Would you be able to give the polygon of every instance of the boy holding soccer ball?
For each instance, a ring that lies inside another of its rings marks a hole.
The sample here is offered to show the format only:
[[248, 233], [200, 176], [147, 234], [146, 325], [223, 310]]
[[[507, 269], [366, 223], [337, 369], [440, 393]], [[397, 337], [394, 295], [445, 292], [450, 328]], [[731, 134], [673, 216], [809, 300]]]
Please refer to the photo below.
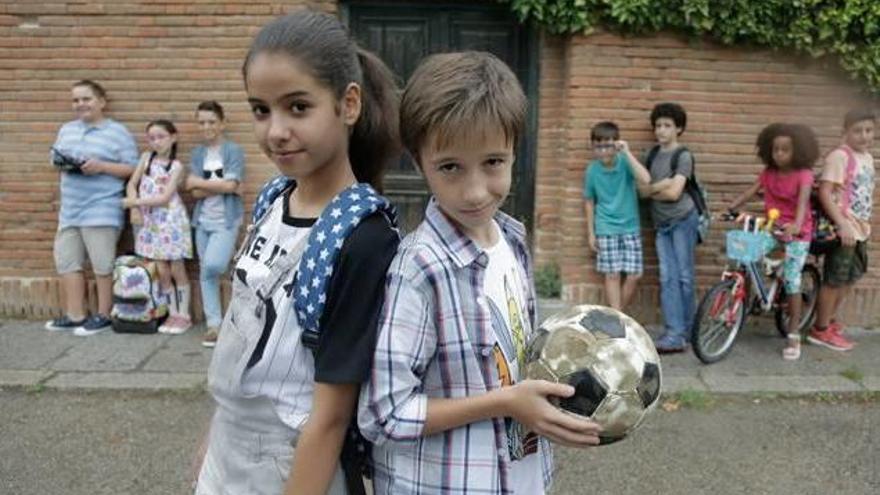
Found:
[[525, 367], [525, 345], [535, 325], [534, 288], [524, 226], [499, 210], [510, 190], [516, 140], [524, 128], [527, 101], [515, 76], [504, 63], [486, 52], [463, 52], [429, 56], [412, 75], [401, 99], [401, 137], [425, 178], [433, 195], [420, 226], [405, 238], [390, 268], [371, 378], [360, 391], [359, 426], [365, 437], [373, 443], [374, 491], [385, 494], [545, 493], [552, 477], [552, 455], [547, 439], [568, 446], [597, 445], [599, 427], [592, 421], [561, 412], [548, 401], [548, 396], [570, 397], [575, 391], [570, 385], [520, 379]]

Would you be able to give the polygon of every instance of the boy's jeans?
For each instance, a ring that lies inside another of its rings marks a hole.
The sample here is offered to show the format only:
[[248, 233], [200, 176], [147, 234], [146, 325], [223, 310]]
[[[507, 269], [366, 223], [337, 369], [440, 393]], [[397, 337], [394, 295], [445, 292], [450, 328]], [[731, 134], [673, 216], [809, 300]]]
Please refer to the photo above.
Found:
[[200, 223], [196, 228], [196, 246], [200, 262], [200, 283], [204, 312], [207, 326], [217, 328], [221, 325], [223, 318], [220, 294], [220, 278], [227, 270], [233, 254], [238, 234], [238, 224], [234, 225], [232, 229], [227, 229], [222, 225]]
[[694, 262], [694, 253], [697, 241], [698, 221], [698, 214], [695, 209], [685, 218], [673, 223], [658, 226], [656, 233], [656, 246], [660, 273], [661, 305], [664, 321], [664, 335], [660, 338], [665, 346], [684, 346], [689, 342], [695, 304], [694, 281], [695, 277]]

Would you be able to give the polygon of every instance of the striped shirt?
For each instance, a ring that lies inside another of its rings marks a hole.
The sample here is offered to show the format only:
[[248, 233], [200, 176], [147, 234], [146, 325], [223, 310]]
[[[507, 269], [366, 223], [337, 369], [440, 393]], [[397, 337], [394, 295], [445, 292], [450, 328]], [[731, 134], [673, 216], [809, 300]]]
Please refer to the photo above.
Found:
[[[510, 455], [504, 417], [485, 420], [429, 436], [423, 436], [429, 398], [460, 398], [484, 394], [501, 386], [494, 351], [496, 340], [490, 308], [483, 290], [483, 280], [488, 264], [488, 255], [448, 220], [432, 198], [427, 208], [425, 221], [403, 241], [389, 271], [373, 370], [369, 381], [363, 386], [359, 403], [359, 426], [365, 437], [373, 443], [374, 489], [377, 494], [437, 493], [442, 494], [512, 494], [516, 489], [510, 481]], [[529, 289], [526, 303], [530, 329], [535, 327], [535, 302], [533, 278], [523, 225], [500, 211], [495, 219], [526, 275]], [[545, 489], [549, 487], [552, 475], [552, 455], [549, 443], [541, 438], [539, 452]]]
[[[60, 186], [61, 196], [61, 205], [59, 217], [59, 230], [68, 227], [105, 226], [123, 228], [123, 211], [121, 201], [124, 191], [126, 181], [108, 174], [87, 175], [70, 173], [62, 173]], [[54, 147], [66, 154], [79, 159], [95, 159], [108, 162], [130, 165], [134, 168], [139, 160], [136, 142], [125, 126], [109, 118], [105, 118], [97, 124], [88, 124], [81, 120], [77, 120], [66, 123], [59, 130]]]

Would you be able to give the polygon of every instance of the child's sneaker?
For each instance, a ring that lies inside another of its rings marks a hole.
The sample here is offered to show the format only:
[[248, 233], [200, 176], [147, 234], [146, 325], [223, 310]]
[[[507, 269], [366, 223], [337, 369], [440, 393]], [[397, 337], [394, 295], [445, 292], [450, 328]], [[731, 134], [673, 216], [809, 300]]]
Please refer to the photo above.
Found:
[[83, 325], [75, 329], [73, 333], [74, 335], [87, 337], [101, 333], [111, 328], [111, 320], [106, 315], [100, 314], [96, 314], [86, 319]]
[[840, 332], [841, 327], [837, 324], [831, 324], [823, 330], [816, 326], [811, 330], [807, 338], [808, 342], [817, 345], [823, 346], [836, 351], [850, 351], [855, 345], [844, 337]]
[[211, 348], [215, 347], [219, 334], [218, 330], [214, 327], [209, 327], [206, 331], [202, 339], [202, 346], [207, 348]]
[[191, 322], [189, 318], [179, 315], [171, 315], [162, 326], [159, 327], [159, 332], [164, 334], [177, 335], [182, 334], [188, 330], [191, 326]]
[[68, 331], [72, 331], [82, 326], [86, 322], [86, 318], [79, 320], [72, 320], [69, 316], [65, 315], [64, 316], [48, 321], [45, 325], [45, 329], [53, 332]]

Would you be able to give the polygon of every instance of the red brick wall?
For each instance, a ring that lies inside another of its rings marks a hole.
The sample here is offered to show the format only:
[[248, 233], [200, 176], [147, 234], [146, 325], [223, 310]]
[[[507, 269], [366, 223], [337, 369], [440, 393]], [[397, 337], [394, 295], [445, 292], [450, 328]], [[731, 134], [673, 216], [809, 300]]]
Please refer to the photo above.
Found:
[[[584, 168], [589, 158], [589, 129], [595, 122], [608, 119], [616, 121], [634, 150], [645, 150], [653, 139], [648, 118], [653, 104], [663, 101], [677, 101], [687, 108], [689, 120], [682, 141], [694, 151], [701, 180], [707, 184], [711, 203], [717, 210], [735, 198], [757, 175], [762, 168], [754, 156], [754, 141], [762, 126], [775, 121], [797, 121], [811, 125], [819, 134], [823, 152], [838, 143], [843, 112], [858, 101], [858, 87], [834, 74], [834, 70], [790, 54], [752, 49], [728, 48], [700, 42], [690, 42], [671, 35], [631, 38], [604, 33], [574, 37], [564, 48], [545, 42], [542, 54], [542, 103], [548, 103], [541, 113], [542, 140], [547, 133], [552, 142], [539, 145], [537, 263], [557, 262], [562, 268], [564, 299], [579, 302], [601, 302], [601, 280], [594, 271], [595, 261], [587, 255], [581, 192]], [[880, 271], [876, 262], [845, 307], [847, 322], [880, 325]], [[643, 209], [646, 272], [633, 312], [646, 321], [656, 321], [659, 316], [656, 255], [647, 210]], [[703, 288], [717, 280], [725, 261], [722, 251], [724, 226], [715, 223], [710, 242], [697, 249], [697, 282]], [[559, 74], [566, 74], [563, 88], [554, 87], [550, 96], [547, 87], [558, 83]], [[870, 250], [877, 254], [880, 242], [872, 241]], [[875, 215], [875, 229], [880, 229], [880, 215]], [[568, 129], [559, 132], [560, 121]]]
[[[217, 99], [228, 109], [228, 135], [246, 149], [248, 162], [247, 201], [251, 201], [256, 187], [275, 170], [256, 148], [240, 78], [240, 64], [250, 38], [268, 18], [305, 4], [334, 12], [337, 1], [198, 0], [22, 2], [0, 0], [0, 316], [44, 317], [58, 312], [59, 296], [51, 252], [58, 212], [57, 175], [47, 163], [48, 149], [59, 126], [72, 118], [69, 102], [69, 85], [77, 79], [92, 78], [104, 84], [110, 95], [108, 115], [126, 124], [144, 148], [142, 126], [152, 118], [169, 117], [179, 125], [184, 160], [197, 137], [192, 111], [199, 100]], [[849, 105], [852, 89], [810, 62], [777, 53], [688, 43], [672, 36], [624, 39], [606, 33], [570, 39], [542, 35], [540, 51], [541, 77], [536, 196], [535, 254], [538, 265], [556, 261], [562, 267], [565, 297], [573, 301], [598, 301], [601, 293], [586, 253], [580, 193], [589, 126], [601, 119], [616, 119], [635, 149], [645, 148], [651, 139], [647, 116], [653, 103], [666, 99], [683, 102], [690, 112], [690, 126], [683, 139], [695, 152], [715, 205], [727, 201], [760, 170], [752, 156], [752, 142], [761, 126], [773, 120], [796, 119], [815, 126], [826, 149], [836, 141], [842, 109]], [[849, 312], [867, 322], [880, 306], [878, 270], [873, 269], [852, 301]], [[656, 318], [656, 266], [649, 234], [646, 230], [647, 275], [643, 284], [643, 318]], [[721, 263], [719, 229], [711, 245], [699, 248], [699, 282], [704, 286], [716, 278]]]
[[183, 162], [198, 139], [193, 110], [199, 101], [216, 98], [227, 109], [228, 137], [242, 145], [247, 155], [246, 197], [249, 204], [258, 185], [275, 170], [256, 147], [239, 69], [251, 37], [269, 18], [304, 5], [335, 12], [336, 1], [275, 1], [137, 0], [42, 2], [1, 0], [0, 5], [0, 316], [45, 317], [58, 311], [59, 297], [52, 254], [59, 204], [57, 174], [48, 163], [48, 151], [60, 125], [73, 118], [70, 103], [70, 84], [78, 79], [91, 78], [103, 84], [109, 95], [108, 116], [123, 122], [136, 137], [141, 150], [145, 149], [143, 127], [149, 120], [165, 116], [179, 125]]

